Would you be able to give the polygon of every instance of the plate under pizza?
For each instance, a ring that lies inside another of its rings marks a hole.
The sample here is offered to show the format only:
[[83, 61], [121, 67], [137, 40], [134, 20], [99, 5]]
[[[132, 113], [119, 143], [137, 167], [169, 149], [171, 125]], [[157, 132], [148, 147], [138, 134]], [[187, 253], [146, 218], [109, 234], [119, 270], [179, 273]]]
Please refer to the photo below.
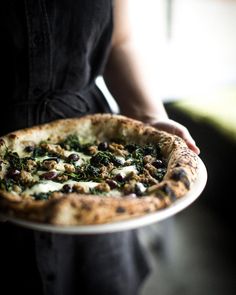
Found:
[[39, 230], [62, 233], [97, 233], [110, 232], [131, 229], [157, 222], [175, 214], [190, 205], [201, 193], [206, 183], [207, 175], [205, 166], [199, 157], [190, 150], [181, 138], [159, 130], [127, 117], [107, 114], [96, 114], [77, 119], [70, 119], [60, 120], [11, 133], [0, 138], [0, 214], [7, 220], [23, 226]]

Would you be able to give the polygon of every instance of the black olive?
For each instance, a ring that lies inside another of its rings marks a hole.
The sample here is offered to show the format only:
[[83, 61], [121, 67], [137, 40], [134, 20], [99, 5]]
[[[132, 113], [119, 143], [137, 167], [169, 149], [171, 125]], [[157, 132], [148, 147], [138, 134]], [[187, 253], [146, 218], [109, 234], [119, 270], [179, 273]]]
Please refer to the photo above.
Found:
[[125, 180], [126, 176], [125, 174], [121, 172], [122, 173], [117, 174], [115, 177], [115, 179], [119, 182], [121, 182]]
[[78, 154], [73, 153], [69, 155], [67, 159], [69, 162], [74, 162], [79, 160], [80, 158]]
[[24, 150], [25, 150], [25, 152], [29, 153], [34, 151], [34, 146], [29, 146], [31, 145], [27, 146], [26, 146]]
[[128, 144], [124, 147], [128, 150], [128, 152], [132, 153], [133, 152], [137, 149], [137, 145], [135, 144]]
[[147, 155], [155, 155], [155, 148], [152, 146], [148, 146], [144, 147], [143, 151], [144, 149], [144, 154]]
[[57, 177], [57, 172], [53, 171], [48, 171], [50, 172], [47, 172], [41, 175], [41, 178], [43, 178], [47, 180], [51, 180]]
[[134, 191], [136, 195], [140, 197], [141, 196], [142, 196], [145, 190], [144, 189], [143, 185], [141, 183], [137, 183], [136, 182]]
[[72, 191], [72, 187], [70, 185], [66, 184], [62, 187], [62, 191], [65, 193], [71, 193]]
[[113, 189], [117, 187], [118, 185], [118, 184], [115, 180], [109, 179], [107, 179], [106, 182], [109, 186], [112, 190]]
[[8, 177], [12, 178], [16, 178], [20, 175], [20, 171], [16, 169], [12, 169], [8, 171]]
[[49, 157], [51, 158], [47, 158], [43, 160], [43, 162], [50, 161], [56, 161], [58, 164], [60, 161], [60, 159], [56, 157]]
[[99, 142], [98, 149], [98, 150], [105, 151], [108, 149], [108, 143], [106, 142], [101, 142], [100, 144]]
[[154, 167], [159, 168], [164, 168], [165, 167], [165, 163], [164, 165], [163, 161], [156, 159], [158, 160], [153, 161], [152, 164]]

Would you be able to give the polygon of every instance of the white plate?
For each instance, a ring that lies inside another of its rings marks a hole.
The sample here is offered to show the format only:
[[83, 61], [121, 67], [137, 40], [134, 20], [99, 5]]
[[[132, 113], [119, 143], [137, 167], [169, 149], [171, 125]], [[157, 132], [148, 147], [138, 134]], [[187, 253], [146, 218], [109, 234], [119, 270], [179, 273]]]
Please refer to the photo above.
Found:
[[200, 195], [204, 188], [206, 184], [207, 178], [207, 171], [205, 165], [199, 157], [199, 169], [198, 176], [190, 191], [183, 197], [175, 202], [167, 208], [139, 217], [134, 218], [127, 220], [112, 223], [95, 225], [61, 226], [42, 224], [34, 222], [27, 221], [15, 218], [0, 216], [3, 220], [7, 221], [6, 220], [18, 225], [36, 230], [43, 231], [65, 234], [97, 234], [113, 232], [128, 230], [137, 228], [152, 224], [163, 220], [181, 211], [187, 207], [197, 199]]

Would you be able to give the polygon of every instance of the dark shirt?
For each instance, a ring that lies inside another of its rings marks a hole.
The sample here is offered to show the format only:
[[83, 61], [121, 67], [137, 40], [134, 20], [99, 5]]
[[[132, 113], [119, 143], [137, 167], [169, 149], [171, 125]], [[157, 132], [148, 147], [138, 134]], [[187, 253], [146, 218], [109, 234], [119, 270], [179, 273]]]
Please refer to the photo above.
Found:
[[2, 30], [0, 51], [1, 65], [0, 69], [1, 79], [1, 100], [4, 105], [4, 114], [0, 117], [1, 135], [13, 130], [61, 118], [80, 116], [84, 114], [99, 112], [106, 112], [110, 110], [103, 97], [95, 85], [95, 80], [98, 75], [102, 74], [109, 50], [112, 32], [112, 0], [101, 0], [97, 1], [91, 0], [82, 1], [74, 0], [15, 0], [1, 2], [1, 13], [0, 22]]
[[[0, 135], [11, 131], [60, 118], [75, 117], [90, 113], [111, 111], [101, 93], [95, 85], [95, 80], [98, 75], [102, 74], [109, 50], [112, 32], [112, 0], [11, 0], [1, 2], [1, 14], [0, 21], [2, 30], [0, 51], [1, 65], [1, 98], [2, 106], [0, 120]], [[19, 227], [9, 223], [0, 223], [0, 294], [5, 295], [11, 294], [58, 295], [90, 294], [97, 295], [135, 295], [139, 285], [146, 274], [148, 268], [135, 231], [130, 231], [111, 234], [84, 236], [59, 235], [51, 233], [42, 233]]]

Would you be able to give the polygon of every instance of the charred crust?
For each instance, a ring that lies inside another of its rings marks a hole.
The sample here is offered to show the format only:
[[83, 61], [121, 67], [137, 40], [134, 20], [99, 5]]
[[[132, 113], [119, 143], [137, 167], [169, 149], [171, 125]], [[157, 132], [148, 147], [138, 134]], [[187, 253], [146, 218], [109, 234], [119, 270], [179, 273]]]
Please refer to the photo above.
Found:
[[5, 141], [1, 138], [0, 139], [0, 146], [1, 146], [5, 145]]
[[81, 205], [81, 209], [83, 210], [90, 211], [92, 210], [92, 206], [90, 204], [83, 202]]
[[126, 209], [124, 207], [120, 206], [119, 205], [116, 209], [116, 213], [125, 213], [126, 211]]
[[168, 184], [169, 183], [164, 183], [163, 186], [160, 187], [160, 189], [165, 195], [169, 197], [172, 202], [176, 200], [177, 198], [175, 193]]
[[190, 182], [187, 176], [187, 174], [185, 170], [183, 169], [175, 169], [172, 173], [170, 177], [170, 179], [174, 180], [175, 181], [181, 181], [184, 185], [187, 188], [185, 189], [190, 189]]
[[8, 135], [8, 138], [12, 140], [16, 139], [17, 137], [17, 135], [13, 133], [12, 133]]

